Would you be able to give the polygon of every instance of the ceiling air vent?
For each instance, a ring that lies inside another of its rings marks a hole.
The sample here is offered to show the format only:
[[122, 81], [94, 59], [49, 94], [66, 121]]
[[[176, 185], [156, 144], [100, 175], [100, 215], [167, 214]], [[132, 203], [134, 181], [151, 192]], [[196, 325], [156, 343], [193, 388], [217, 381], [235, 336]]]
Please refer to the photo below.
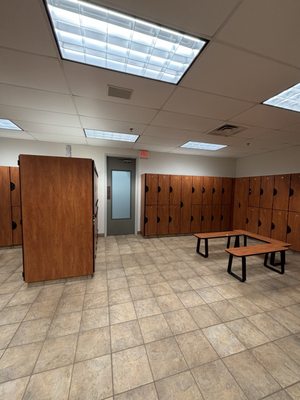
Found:
[[133, 91], [134, 90], [130, 89], [119, 87], [108, 85], [108, 96], [120, 98], [128, 100], [130, 99]]
[[227, 137], [235, 135], [240, 132], [246, 129], [245, 127], [241, 127], [233, 125], [227, 124], [225, 124], [220, 127], [213, 130], [208, 133], [210, 135], [220, 136]]

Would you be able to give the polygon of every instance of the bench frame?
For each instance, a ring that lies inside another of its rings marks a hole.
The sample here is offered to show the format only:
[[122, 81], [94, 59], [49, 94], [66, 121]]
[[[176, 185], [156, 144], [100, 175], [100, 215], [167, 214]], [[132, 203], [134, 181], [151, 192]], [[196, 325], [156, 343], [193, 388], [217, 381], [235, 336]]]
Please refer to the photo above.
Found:
[[[208, 258], [209, 254], [208, 247], [208, 240], [211, 239], [222, 238], [226, 238], [227, 236], [227, 243], [226, 248], [230, 248], [231, 238], [235, 237], [234, 247], [240, 247], [240, 236], [244, 236], [244, 246], [248, 245], [247, 244], [247, 237], [242, 231], [236, 230], [232, 230], [234, 231], [215, 232], [194, 234], [194, 235], [197, 239], [197, 241], [196, 252], [200, 255], [205, 258]], [[202, 238], [204, 241], [204, 253], [200, 251], [201, 242]]]

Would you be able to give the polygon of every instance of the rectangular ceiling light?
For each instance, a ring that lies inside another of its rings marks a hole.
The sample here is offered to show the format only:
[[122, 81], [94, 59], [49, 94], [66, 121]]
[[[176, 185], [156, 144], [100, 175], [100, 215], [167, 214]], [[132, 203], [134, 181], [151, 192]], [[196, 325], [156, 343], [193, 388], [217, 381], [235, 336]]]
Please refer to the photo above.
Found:
[[116, 141], [129, 142], [136, 142], [139, 136], [140, 135], [112, 132], [97, 130], [88, 129], [84, 129], [85, 134], [87, 138], [92, 138], [108, 140]]
[[177, 84], [206, 44], [206, 40], [200, 39], [151, 23], [102, 7], [76, 0], [45, 0], [48, 8], [49, 14], [61, 54], [62, 58], [73, 61], [117, 71]]
[[202, 150], [214, 151], [227, 147], [227, 145], [213, 144], [209, 143], [205, 143], [194, 141], [189, 141], [187, 142], [181, 146], [180, 147], [184, 148]]
[[300, 112], [300, 82], [292, 87], [263, 102], [263, 104], [265, 104], [289, 110]]
[[15, 130], [21, 131], [23, 130], [11, 121], [8, 119], [0, 119], [0, 129]]

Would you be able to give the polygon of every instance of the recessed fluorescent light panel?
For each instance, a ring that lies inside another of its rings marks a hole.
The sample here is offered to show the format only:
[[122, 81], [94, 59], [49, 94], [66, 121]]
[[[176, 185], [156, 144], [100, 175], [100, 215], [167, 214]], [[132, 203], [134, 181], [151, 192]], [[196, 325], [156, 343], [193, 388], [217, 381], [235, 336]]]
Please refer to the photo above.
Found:
[[0, 119], [0, 129], [15, 130], [21, 131], [23, 130], [11, 121], [7, 119]]
[[300, 112], [300, 82], [292, 87], [267, 100], [262, 103], [265, 104], [290, 110]]
[[181, 146], [180, 147], [184, 148], [202, 150], [214, 151], [227, 147], [227, 145], [223, 145], [207, 143], [203, 143], [194, 141], [189, 141], [187, 142]]
[[171, 83], [177, 84], [208, 41], [200, 39], [151, 23], [98, 6], [76, 0], [45, 0], [47, 6], [61, 54], [64, 59], [158, 80]]
[[108, 140], [116, 141], [131, 142], [136, 142], [139, 136], [135, 134], [131, 134], [112, 132], [98, 130], [84, 129], [85, 134], [87, 138], [92, 138]]

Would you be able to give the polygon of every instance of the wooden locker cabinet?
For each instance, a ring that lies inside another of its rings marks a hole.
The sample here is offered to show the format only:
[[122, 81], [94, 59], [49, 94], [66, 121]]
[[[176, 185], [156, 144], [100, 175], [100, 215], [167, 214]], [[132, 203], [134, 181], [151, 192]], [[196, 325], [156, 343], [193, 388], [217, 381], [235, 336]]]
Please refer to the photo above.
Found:
[[23, 242], [23, 266], [24, 278], [26, 282], [33, 282], [94, 274], [94, 204], [94, 160], [74, 158], [20, 155], [19, 159], [20, 171]]
[[202, 199], [202, 204], [205, 205], [210, 205], [212, 204], [213, 186], [214, 179], [215, 178], [211, 177], [204, 176], [203, 179]]
[[170, 184], [170, 180], [169, 175], [158, 175], [158, 182], [157, 193], [158, 191], [157, 200], [157, 204], [160, 205], [168, 205], [169, 203], [169, 196], [170, 192], [169, 190]]
[[190, 233], [191, 231], [191, 227], [192, 205], [191, 200], [192, 202], [192, 176], [182, 176], [181, 179], [181, 191], [180, 214], [180, 233]]
[[202, 195], [203, 181], [203, 177], [201, 176], [193, 176], [192, 179], [192, 205], [201, 205], [202, 203]]
[[276, 210], [288, 210], [289, 202], [290, 177], [290, 175], [276, 175], [274, 178], [273, 200], [273, 209]]
[[22, 243], [22, 239], [21, 214], [21, 207], [17, 206], [13, 206], [15, 207], [12, 207], [12, 244], [15, 245], [21, 245]]
[[157, 209], [157, 234], [160, 235], [168, 234], [169, 232], [169, 205], [159, 205]]
[[218, 177], [213, 177], [212, 197], [212, 204], [215, 205], [221, 205], [222, 201], [222, 178]]
[[232, 228], [232, 223], [231, 219], [232, 215], [232, 206], [230, 205], [222, 205], [221, 208], [221, 231], [231, 230]]
[[211, 231], [220, 231], [221, 229], [221, 218], [222, 212], [221, 205], [214, 205], [212, 206], [211, 223]]
[[289, 199], [289, 206], [288, 210], [292, 212], [300, 212], [300, 174], [291, 174], [290, 188]]
[[0, 246], [8, 246], [12, 245], [12, 228], [11, 207], [10, 181], [9, 167], [0, 167]]
[[266, 209], [260, 208], [259, 211], [258, 230], [258, 234], [265, 236], [270, 237], [271, 231], [272, 214], [272, 210], [270, 209]]
[[244, 209], [245, 211], [248, 205], [249, 181], [249, 177], [244, 177], [242, 178], [238, 178], [235, 180], [234, 201], [234, 208], [238, 207]]
[[288, 216], [288, 212], [287, 211], [279, 210], [274, 210], [274, 208], [272, 213], [271, 232], [271, 238], [273, 238], [282, 241], [286, 241], [287, 231]]
[[169, 224], [168, 231], [169, 229], [169, 234], [178, 234], [180, 231], [180, 216], [181, 214], [179, 205], [170, 205], [169, 208]]
[[267, 209], [272, 209], [273, 201], [274, 180], [274, 176], [262, 176], [261, 179], [260, 200], [260, 208]]
[[253, 233], [258, 233], [258, 229], [259, 213], [259, 208], [255, 207], [248, 207], [247, 211], [246, 226], [246, 230]]
[[192, 206], [191, 226], [191, 232], [193, 233], [197, 233], [201, 232], [201, 205], [195, 205], [197, 204], [193, 205]]
[[287, 237], [287, 239], [286, 239], [288, 243], [291, 243], [291, 249], [296, 251], [300, 251], [300, 213], [293, 212], [289, 212], [288, 215]]
[[204, 232], [209, 232], [211, 231], [212, 215], [212, 205], [204, 205], [202, 206], [201, 215], [201, 231]]
[[12, 207], [16, 206], [20, 206], [20, 194], [19, 171], [19, 167], [9, 167], [10, 177], [11, 198], [11, 205]]
[[181, 176], [175, 175], [170, 175], [169, 200], [169, 204], [179, 206], [181, 201]]
[[233, 218], [233, 229], [246, 229], [247, 213], [247, 207], [245, 206], [236, 206], [234, 207]]
[[261, 177], [257, 176], [259, 177], [250, 177], [249, 180], [249, 187], [248, 206], [251, 207], [259, 207], [260, 198], [261, 178]]
[[157, 206], [155, 205], [149, 205], [151, 206], [146, 206], [145, 211], [145, 221], [144, 219], [145, 227], [145, 235], [149, 236], [150, 235], [157, 235]]
[[224, 177], [226, 178], [222, 178], [222, 197], [221, 204], [224, 205], [230, 205], [232, 204], [233, 192], [233, 180], [232, 178], [228, 178]]
[[154, 174], [146, 174], [145, 177], [145, 204], [148, 205], [155, 205], [157, 204], [158, 196], [158, 175]]

